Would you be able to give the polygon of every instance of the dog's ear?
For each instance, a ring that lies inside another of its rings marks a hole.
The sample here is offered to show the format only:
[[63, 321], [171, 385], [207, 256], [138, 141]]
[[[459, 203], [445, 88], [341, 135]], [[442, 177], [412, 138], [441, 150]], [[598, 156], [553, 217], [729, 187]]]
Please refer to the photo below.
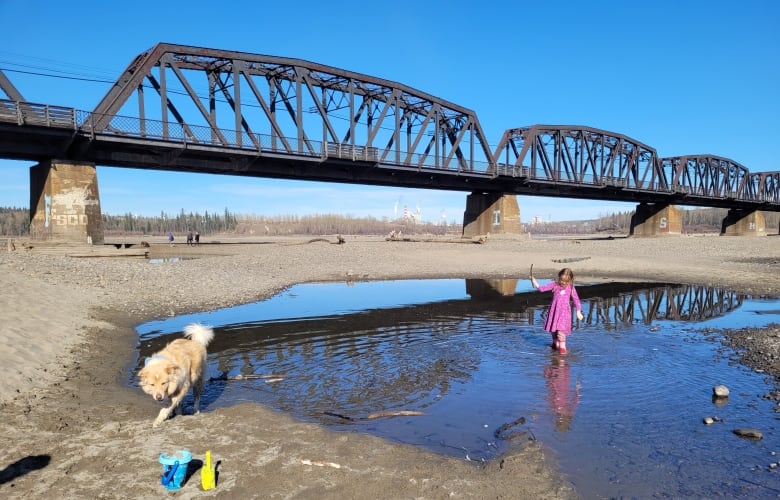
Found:
[[178, 365], [172, 364], [168, 364], [165, 370], [167, 375], [178, 375], [178, 374], [181, 370], [181, 369]]

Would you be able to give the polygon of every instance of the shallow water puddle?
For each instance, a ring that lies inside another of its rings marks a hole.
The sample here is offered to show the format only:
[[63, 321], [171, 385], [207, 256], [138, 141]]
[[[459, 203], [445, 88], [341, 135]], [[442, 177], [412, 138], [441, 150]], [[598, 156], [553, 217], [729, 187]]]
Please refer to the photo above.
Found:
[[148, 259], [148, 264], [161, 264], [176, 263], [192, 259], [192, 257], [185, 257], [187, 258], [179, 257], [165, 257], [163, 258], [152, 258]]
[[[180, 335], [185, 324], [195, 321], [215, 326], [216, 338], [209, 348], [209, 382], [202, 406], [207, 410], [248, 400], [259, 402], [303, 420], [317, 422], [334, 429], [366, 432], [474, 461], [493, 460], [514, 444], [534, 438], [552, 450], [563, 472], [584, 497], [681, 497], [744, 496], [774, 498], [780, 494], [780, 472], [770, 465], [780, 461], [780, 435], [773, 402], [761, 397], [772, 390], [771, 380], [737, 364], [710, 331], [725, 328], [761, 327], [780, 320], [778, 298], [744, 297], [726, 289], [657, 283], [577, 284], [586, 317], [569, 338], [569, 355], [562, 357], [549, 350], [549, 334], [541, 330], [549, 296], [532, 290], [527, 280], [459, 280], [449, 279], [297, 285], [267, 301], [140, 325], [139, 360]], [[731, 432], [737, 427], [758, 428], [765, 437], [759, 441], [744, 440]], [[724, 383], [732, 393], [725, 404], [712, 401], [712, 387]], [[704, 417], [715, 417], [718, 421], [707, 427]]]

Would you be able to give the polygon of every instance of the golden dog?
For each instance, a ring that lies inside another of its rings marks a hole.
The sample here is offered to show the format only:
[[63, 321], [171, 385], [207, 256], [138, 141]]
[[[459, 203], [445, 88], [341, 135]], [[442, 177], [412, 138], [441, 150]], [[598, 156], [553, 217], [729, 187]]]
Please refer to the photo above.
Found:
[[206, 348], [214, 336], [212, 328], [198, 324], [190, 324], [185, 327], [184, 332], [185, 339], [178, 339], [171, 342], [163, 349], [146, 359], [145, 365], [138, 373], [142, 390], [153, 397], [157, 401], [164, 404], [153, 424], [156, 428], [174, 413], [191, 387], [194, 395], [194, 413], [198, 415], [201, 395], [204, 387], [207, 352]]

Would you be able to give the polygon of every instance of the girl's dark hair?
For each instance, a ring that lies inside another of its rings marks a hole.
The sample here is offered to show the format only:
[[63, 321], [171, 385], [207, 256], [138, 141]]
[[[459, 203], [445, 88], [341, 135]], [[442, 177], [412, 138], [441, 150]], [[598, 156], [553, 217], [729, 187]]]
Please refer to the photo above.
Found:
[[574, 283], [574, 274], [571, 268], [564, 268], [559, 271], [558, 276], [558, 281], [560, 282], [562, 277], [568, 274], [570, 277], [570, 283]]

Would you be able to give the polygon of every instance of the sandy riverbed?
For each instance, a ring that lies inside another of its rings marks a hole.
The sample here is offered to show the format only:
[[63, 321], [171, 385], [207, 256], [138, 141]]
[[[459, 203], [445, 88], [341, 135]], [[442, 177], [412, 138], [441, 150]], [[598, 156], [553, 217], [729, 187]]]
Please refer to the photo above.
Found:
[[[627, 238], [559, 239], [491, 238], [484, 244], [445, 242], [386, 242], [384, 238], [346, 237], [346, 244], [300, 238], [238, 240], [225, 237], [205, 238], [199, 247], [169, 246], [161, 238], [152, 239], [151, 258], [178, 258], [158, 266], [138, 257], [70, 258], [67, 249], [36, 247], [0, 253], [3, 383], [0, 387], [0, 440], [0, 493], [5, 497], [40, 498], [52, 491], [65, 498], [159, 498], [167, 495], [159, 483], [158, 453], [187, 447], [200, 459], [207, 448], [221, 461], [219, 487], [204, 494], [197, 473], [175, 497], [273, 498], [577, 498], [576, 492], [564, 479], [539, 443], [530, 443], [485, 466], [358, 434], [329, 432], [313, 424], [301, 423], [259, 405], [246, 404], [173, 418], [157, 430], [150, 427], [158, 406], [147, 396], [123, 385], [128, 368], [135, 360], [135, 324], [153, 319], [261, 300], [295, 283], [397, 278], [525, 277], [532, 262], [536, 277], [551, 277], [561, 266], [573, 267], [579, 279], [665, 281], [728, 287], [747, 294], [780, 294], [780, 239], [776, 236], [744, 238], [709, 235], [649, 239]], [[753, 367], [778, 372], [771, 362], [758, 366], [768, 350], [778, 351], [778, 336], [753, 341], [743, 334], [738, 347], [753, 352]], [[566, 264], [555, 261], [582, 259]]]

